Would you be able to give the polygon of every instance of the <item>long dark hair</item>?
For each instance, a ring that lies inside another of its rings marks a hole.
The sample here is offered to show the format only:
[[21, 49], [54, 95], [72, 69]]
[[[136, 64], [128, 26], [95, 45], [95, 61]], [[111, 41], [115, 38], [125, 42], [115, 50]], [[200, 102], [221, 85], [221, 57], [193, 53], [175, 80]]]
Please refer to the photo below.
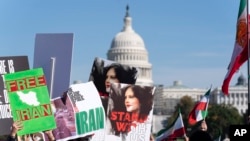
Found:
[[112, 68], [114, 68], [116, 75], [116, 76], [120, 83], [133, 84], [135, 84], [137, 78], [137, 74], [138, 72], [136, 68], [127, 65], [123, 65], [116, 62], [112, 62], [112, 63], [106, 66], [105, 65], [105, 61], [109, 61], [104, 59], [96, 57], [92, 66], [92, 69], [90, 74], [89, 81], [93, 81], [97, 89], [100, 93], [107, 94], [105, 86], [106, 75], [108, 71]]
[[[119, 83], [134, 84], [135, 84], [137, 76], [137, 72], [136, 68], [132, 67], [126, 67], [118, 63], [113, 63], [108, 66], [104, 68], [104, 75], [106, 75], [108, 71], [112, 68], [115, 70], [116, 75], [117, 79], [121, 82]], [[106, 79], [106, 76], [105, 77]]]
[[128, 88], [131, 88], [134, 93], [134, 96], [139, 100], [140, 106], [139, 120], [142, 120], [148, 116], [153, 107], [153, 94], [152, 96], [153, 91], [153, 87], [146, 86], [134, 85], [127, 85], [126, 87], [122, 88], [121, 92], [122, 94], [122, 96], [125, 102], [125, 94]]
[[133, 84], [135, 84], [137, 77], [137, 69], [135, 67], [131, 67], [119, 64], [120, 63], [113, 63], [109, 65], [105, 67], [104, 66], [103, 73], [103, 78], [102, 82], [103, 86], [101, 86], [102, 90], [100, 90], [101, 92], [106, 93], [105, 83], [107, 72], [112, 68], [114, 69], [116, 76], [120, 83]]
[[[133, 121], [130, 121], [132, 127], [133, 122], [136, 121], [142, 123], [146, 121], [151, 110], [152, 110], [153, 106], [153, 93], [154, 87], [127, 84], [123, 87], [120, 86], [124, 84], [118, 83], [111, 85], [111, 93], [110, 98], [112, 102], [112, 108], [110, 109], [109, 110], [109, 118], [111, 118], [111, 116], [110, 114], [113, 112], [122, 112], [132, 118], [132, 117], [134, 113], [126, 111], [125, 102], [125, 94], [127, 90], [127, 89], [131, 88], [134, 93], [134, 96], [139, 100], [140, 106], [140, 111], [135, 120], [133, 117]], [[117, 121], [115, 120], [110, 120], [112, 128], [112, 130], [115, 135], [119, 135], [121, 133], [127, 133], [129, 130], [130, 132], [130, 126], [126, 126], [127, 129], [123, 131], [119, 131], [116, 124]]]
[[95, 85], [99, 93], [100, 92], [105, 92], [104, 77], [104, 60], [100, 58], [96, 57], [92, 66], [92, 69], [90, 74], [89, 81], [93, 81], [93, 82]]

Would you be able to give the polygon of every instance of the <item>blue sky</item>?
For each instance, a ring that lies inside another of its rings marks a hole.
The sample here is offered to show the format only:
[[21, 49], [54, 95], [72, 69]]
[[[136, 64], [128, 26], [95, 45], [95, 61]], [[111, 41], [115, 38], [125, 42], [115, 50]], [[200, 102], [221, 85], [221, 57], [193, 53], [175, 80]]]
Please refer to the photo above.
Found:
[[[174, 0], [158, 0], [150, 1], [128, 0], [25, 0], [0, 0], [0, 56], [7, 56], [28, 55], [30, 66], [32, 69], [35, 40], [36, 33], [74, 33], [74, 40], [71, 81], [78, 80], [84, 82], [88, 81], [89, 76], [93, 61], [95, 57], [106, 58], [106, 54], [115, 35], [120, 32], [123, 26], [123, 19], [125, 15], [125, 8], [128, 3], [130, 7], [130, 15], [133, 19], [132, 24], [133, 28], [144, 40], [145, 45], [149, 53], [149, 61], [153, 66], [153, 81], [157, 84], [163, 84], [168, 87], [176, 80], [181, 80], [184, 85], [193, 88], [208, 88], [212, 85], [214, 87], [220, 87], [226, 74], [234, 46], [237, 18], [240, 0], [209, 0], [205, 1], [197, 0], [180, 1]], [[247, 65], [245, 62], [240, 71], [246, 76], [247, 74]], [[234, 85], [240, 73], [235, 73], [230, 85]]]

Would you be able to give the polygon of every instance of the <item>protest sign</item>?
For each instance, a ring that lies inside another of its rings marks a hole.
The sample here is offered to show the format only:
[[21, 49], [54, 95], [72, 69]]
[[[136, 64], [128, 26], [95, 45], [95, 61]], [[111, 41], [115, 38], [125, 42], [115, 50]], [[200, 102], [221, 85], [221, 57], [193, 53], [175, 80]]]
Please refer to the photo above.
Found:
[[101, 100], [99, 96], [96, 88], [92, 81], [86, 83], [72, 84], [69, 88], [66, 95], [61, 98], [56, 98], [52, 100], [52, 105], [56, 108], [55, 117], [57, 124], [57, 129], [53, 130], [53, 133], [57, 141], [67, 141], [65, 140], [80, 138], [95, 134], [98, 130], [103, 130], [105, 126], [105, 116], [104, 109], [102, 105]]
[[36, 34], [35, 41], [35, 48], [34, 53], [33, 68], [43, 68], [45, 76], [46, 76], [48, 88], [50, 93], [50, 97], [53, 98], [60, 97], [60, 94], [64, 92], [68, 87], [70, 84], [71, 65], [72, 61], [73, 43], [73, 37], [74, 37], [73, 33], [38, 33], [40, 34]]
[[[10, 106], [6, 88], [4, 84], [3, 75], [9, 73], [14, 73], [19, 71], [28, 70], [29, 70], [28, 56], [7, 56], [5, 57], [0, 57], [0, 76], [1, 74], [0, 81], [0, 135], [5, 135], [10, 133], [10, 128], [11, 128], [13, 121]], [[8, 128], [9, 130], [7, 130]]]
[[22, 121], [23, 125], [23, 129], [18, 131], [16, 134], [21, 135], [39, 132], [41, 131], [50, 130], [56, 128], [56, 124], [51, 107], [49, 95], [46, 80], [42, 68], [35, 69], [6, 74], [4, 76], [5, 83], [11, 108], [14, 121]]
[[107, 112], [107, 125], [106, 130], [105, 141], [115, 140], [118, 141], [125, 141], [123, 140], [130, 141], [149, 141], [151, 132], [152, 117], [153, 109], [153, 96], [155, 87], [151, 86], [145, 86], [135, 85], [120, 83], [111, 83], [111, 89]]
[[[135, 84], [137, 77], [137, 72], [138, 72], [136, 68], [131, 66], [120, 64], [120, 63], [102, 58], [96, 57], [94, 60], [91, 71], [89, 79], [89, 81], [93, 81], [98, 91], [102, 101], [103, 106], [105, 110], [105, 114], [106, 114], [108, 101], [109, 91], [110, 93], [110, 87], [111, 83], [118, 82], [122, 83]], [[91, 137], [90, 141], [102, 141], [104, 140], [105, 130], [101, 131], [100, 131], [93, 136]]]

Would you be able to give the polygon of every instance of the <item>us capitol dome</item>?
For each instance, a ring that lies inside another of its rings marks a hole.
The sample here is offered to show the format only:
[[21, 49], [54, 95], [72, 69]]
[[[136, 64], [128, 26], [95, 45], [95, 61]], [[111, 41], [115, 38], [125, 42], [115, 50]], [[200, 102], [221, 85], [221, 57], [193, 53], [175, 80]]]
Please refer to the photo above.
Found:
[[137, 68], [139, 73], [138, 72], [138, 77], [136, 83], [136, 84], [141, 85], [151, 86], [153, 85], [152, 74], [152, 66], [150, 62], [149, 64], [148, 54], [147, 50], [146, 50], [144, 42], [140, 35], [135, 32], [132, 27], [132, 19], [129, 14], [129, 6], [127, 6], [126, 9], [126, 13], [124, 19], [124, 24], [123, 28], [120, 32], [116, 34], [112, 41], [111, 46], [107, 53], [107, 58], [108, 60], [112, 60], [120, 63], [126, 65], [132, 66]]

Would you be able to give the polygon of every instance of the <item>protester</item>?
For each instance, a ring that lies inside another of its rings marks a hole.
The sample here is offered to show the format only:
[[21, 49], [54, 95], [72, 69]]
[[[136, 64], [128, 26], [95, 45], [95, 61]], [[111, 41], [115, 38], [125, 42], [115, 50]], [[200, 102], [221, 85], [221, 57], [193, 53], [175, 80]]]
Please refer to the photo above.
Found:
[[155, 139], [153, 135], [154, 134], [150, 134], [150, 141], [155, 141]]
[[196, 131], [192, 134], [191, 135], [188, 139], [188, 137], [185, 138], [186, 141], [213, 141], [211, 136], [207, 131], [207, 125], [205, 120], [202, 120], [200, 123], [200, 125], [197, 131]]
[[226, 138], [222, 141], [230, 141], [230, 139], [228, 138]]
[[7, 138], [7, 141], [16, 141], [17, 139], [17, 132], [23, 128], [23, 125], [21, 121], [16, 121], [14, 122], [13, 123], [11, 129], [11, 133], [10, 134]]
[[[19, 136], [17, 136], [17, 133], [18, 131], [23, 129], [23, 123], [20, 121], [17, 121], [13, 122], [11, 129], [10, 135], [8, 135], [7, 140], [8, 141], [18, 141], [22, 138]], [[50, 141], [55, 141], [55, 139], [52, 133], [52, 130], [46, 130], [48, 131], [44, 131], [44, 132], [46, 136], [49, 140]], [[30, 138], [34, 141], [36, 141], [35, 136], [32, 135], [34, 134], [26, 134], [28, 135], [24, 135], [24, 139], [25, 141], [29, 141], [30, 139]]]
[[250, 125], [250, 116], [248, 116], [247, 120], [247, 124]]
[[54, 135], [53, 136], [52, 130], [46, 130], [48, 131], [44, 131], [45, 135], [48, 137], [49, 141], [56, 141]]

